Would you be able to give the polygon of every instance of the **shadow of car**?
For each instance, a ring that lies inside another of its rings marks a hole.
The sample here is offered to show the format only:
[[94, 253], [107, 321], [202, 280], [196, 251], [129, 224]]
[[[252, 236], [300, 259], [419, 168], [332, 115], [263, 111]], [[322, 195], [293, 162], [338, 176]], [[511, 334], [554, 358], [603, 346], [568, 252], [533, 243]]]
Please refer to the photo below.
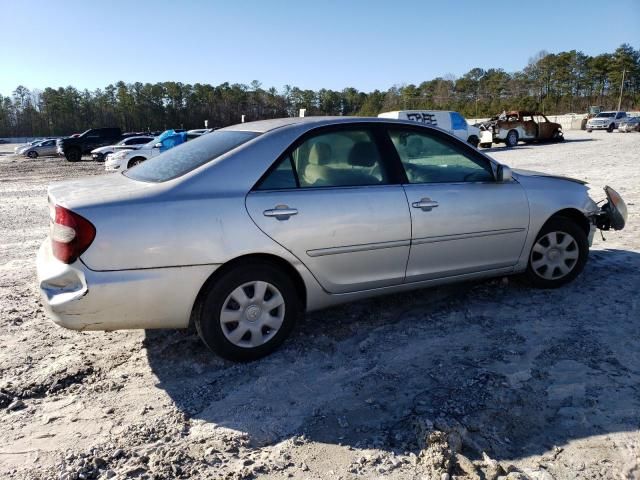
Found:
[[463, 450], [470, 458], [480, 458], [482, 450], [497, 459], [525, 458], [581, 438], [638, 428], [640, 361], [636, 341], [638, 334], [636, 291], [640, 280], [640, 253], [619, 250], [592, 251], [587, 274], [563, 289], [535, 291], [500, 280], [450, 286], [373, 299], [312, 314], [285, 347], [270, 357], [250, 364], [236, 364], [211, 356], [195, 334], [183, 331], [147, 331], [145, 342], [149, 363], [161, 387], [185, 414], [208, 425], [232, 429], [246, 435], [254, 446], [268, 445], [301, 434], [311, 441], [401, 452], [419, 450], [419, 426], [434, 421], [439, 428], [458, 428], [463, 434]]

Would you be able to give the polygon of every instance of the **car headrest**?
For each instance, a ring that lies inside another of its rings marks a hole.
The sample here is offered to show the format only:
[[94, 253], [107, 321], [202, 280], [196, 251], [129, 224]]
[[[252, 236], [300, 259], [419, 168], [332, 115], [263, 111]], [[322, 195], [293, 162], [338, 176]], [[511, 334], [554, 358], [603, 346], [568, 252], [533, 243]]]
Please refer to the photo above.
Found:
[[325, 165], [330, 162], [332, 155], [332, 150], [330, 145], [326, 143], [322, 142], [317, 143], [313, 144], [310, 150], [308, 158], [308, 164], [313, 165]]
[[348, 163], [353, 166], [368, 167], [374, 166], [379, 157], [376, 147], [371, 142], [359, 142], [354, 144], [349, 154]]

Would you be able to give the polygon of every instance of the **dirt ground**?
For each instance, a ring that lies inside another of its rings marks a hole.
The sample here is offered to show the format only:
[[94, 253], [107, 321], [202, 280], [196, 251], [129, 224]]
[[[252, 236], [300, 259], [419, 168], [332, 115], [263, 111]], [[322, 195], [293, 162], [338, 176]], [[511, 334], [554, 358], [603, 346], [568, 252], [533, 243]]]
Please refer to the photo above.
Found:
[[46, 186], [52, 180], [102, 173], [102, 165], [87, 161], [76, 164], [53, 158], [32, 160], [13, 157], [11, 146], [0, 145], [0, 478], [35, 479], [134, 478], [399, 479], [640, 479], [640, 225], [636, 206], [640, 201], [640, 134], [568, 132], [565, 143], [490, 149], [489, 153], [510, 166], [573, 176], [593, 182], [592, 195], [597, 201], [605, 197], [600, 187], [609, 183], [628, 201], [630, 218], [625, 231], [597, 236], [585, 271], [573, 284], [555, 291], [534, 290], [510, 278], [431, 289], [365, 301], [308, 315], [282, 349], [264, 360], [248, 364], [234, 364], [212, 356], [192, 331], [159, 331], [77, 332], [61, 329], [46, 318], [39, 300], [35, 276], [35, 255], [48, 230]]

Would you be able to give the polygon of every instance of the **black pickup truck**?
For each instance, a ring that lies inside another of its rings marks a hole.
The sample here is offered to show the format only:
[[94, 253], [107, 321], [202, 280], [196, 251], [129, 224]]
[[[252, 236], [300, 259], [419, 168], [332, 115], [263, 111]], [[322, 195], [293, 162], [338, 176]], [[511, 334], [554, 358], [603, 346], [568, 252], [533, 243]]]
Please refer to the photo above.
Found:
[[63, 156], [70, 162], [78, 162], [84, 154], [89, 154], [92, 150], [96, 148], [115, 144], [123, 138], [120, 128], [97, 128], [90, 129], [78, 136], [62, 138], [57, 140], [57, 151], [58, 155]]

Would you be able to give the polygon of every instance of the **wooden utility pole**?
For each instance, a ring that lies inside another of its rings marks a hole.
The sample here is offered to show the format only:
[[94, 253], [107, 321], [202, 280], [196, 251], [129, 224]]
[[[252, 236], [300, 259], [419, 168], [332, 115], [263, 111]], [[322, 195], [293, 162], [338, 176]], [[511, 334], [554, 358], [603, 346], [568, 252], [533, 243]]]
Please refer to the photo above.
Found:
[[623, 72], [621, 86], [620, 94], [619, 99], [617, 111], [620, 111], [622, 98], [623, 94], [624, 85], [624, 81], [626, 70], [624, 67]]

